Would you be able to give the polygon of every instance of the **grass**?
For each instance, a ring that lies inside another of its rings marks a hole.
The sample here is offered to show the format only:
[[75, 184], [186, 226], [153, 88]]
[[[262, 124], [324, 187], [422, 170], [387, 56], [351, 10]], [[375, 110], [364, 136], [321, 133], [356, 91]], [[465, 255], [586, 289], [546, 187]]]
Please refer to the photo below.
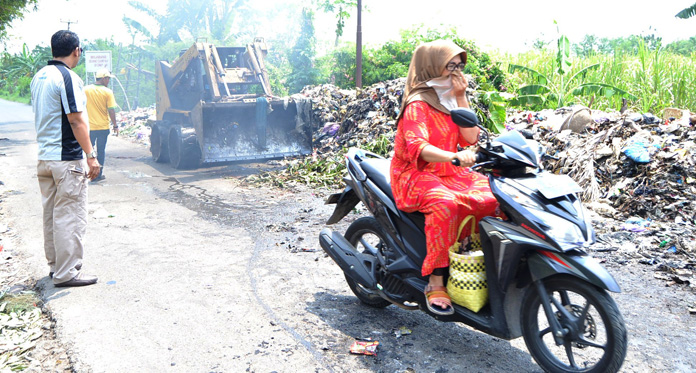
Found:
[[[621, 88], [636, 96], [637, 100], [629, 103], [629, 107], [635, 112], [660, 114], [665, 108], [673, 107], [690, 110], [696, 113], [696, 92], [692, 88], [696, 83], [696, 54], [687, 57], [642, 47], [634, 54], [621, 54], [611, 55], [599, 54], [583, 58], [574, 57], [572, 61], [572, 71], [568, 76], [581, 69], [596, 63], [600, 63], [600, 68], [588, 72], [584, 79], [585, 81], [600, 82]], [[526, 66], [549, 76], [554, 76], [555, 51], [550, 50], [544, 51], [531, 51], [514, 56], [508, 55], [502, 58], [509, 63]], [[575, 103], [587, 106], [592, 102], [592, 108], [607, 111], [620, 109], [622, 102], [620, 97], [605, 98], [575, 97]], [[514, 87], [527, 83], [527, 77], [517, 72], [510, 77]]]
[[4, 99], [4, 100], [16, 102], [20, 103], [29, 104], [31, 103], [31, 98], [29, 97], [20, 96], [20, 95], [16, 93], [12, 94], [3, 91], [1, 92], [0, 93], [0, 99]]

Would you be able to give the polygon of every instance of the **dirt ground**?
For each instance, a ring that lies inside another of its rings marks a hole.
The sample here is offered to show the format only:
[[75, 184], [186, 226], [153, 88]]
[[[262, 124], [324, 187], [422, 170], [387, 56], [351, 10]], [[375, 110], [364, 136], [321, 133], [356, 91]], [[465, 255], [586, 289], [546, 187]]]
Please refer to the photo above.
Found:
[[[327, 216], [325, 208], [319, 208], [326, 191], [307, 190], [290, 193], [268, 190], [260, 194], [273, 193], [281, 210], [271, 214], [257, 212], [264, 216], [263, 225], [257, 220], [248, 221], [249, 228], [257, 230], [260, 238], [272, 241], [272, 250], [261, 249], [266, 245], [257, 245], [250, 266], [250, 278], [259, 306], [272, 319], [267, 326], [275, 333], [291, 334], [294, 343], [281, 348], [283, 359], [280, 366], [291, 364], [294, 351], [306, 349], [314, 355], [319, 366], [316, 371], [347, 371], [357, 366], [360, 371], [391, 372], [447, 372], [459, 370], [454, 366], [475, 371], [517, 371], [534, 372], [539, 370], [531, 361], [521, 340], [509, 342], [488, 336], [463, 325], [440, 323], [419, 312], [410, 312], [391, 306], [383, 310], [374, 310], [360, 304], [347, 287], [337, 266], [322, 252], [316, 241], [316, 236]], [[653, 269], [636, 261], [598, 253], [611, 273], [619, 280], [623, 293], [613, 295], [621, 309], [629, 330], [629, 350], [622, 372], [695, 372], [696, 315], [689, 315], [687, 307], [696, 303], [696, 295], [688, 286], [669, 283], [654, 277]], [[41, 363], [42, 371], [81, 371], [71, 361], [70, 343], [62, 343], [55, 333], [55, 320], [31, 354], [32, 358]], [[347, 351], [353, 338], [372, 338], [381, 342], [377, 357], [350, 355]], [[274, 343], [272, 338], [258, 341], [254, 353], [268, 354]], [[295, 285], [301, 281], [312, 283], [311, 292], [302, 294], [306, 290]], [[400, 336], [399, 332], [403, 327], [411, 330], [413, 334]], [[269, 368], [251, 371], [290, 371], [285, 369], [274, 370]], [[342, 230], [356, 214], [340, 225]], [[21, 267], [22, 257], [14, 259]], [[275, 288], [275, 294], [268, 293], [268, 288]], [[229, 180], [233, 185], [239, 181]]]
[[[31, 356], [36, 361], [31, 371], [115, 372], [142, 369], [147, 371], [266, 372], [539, 372], [521, 339], [506, 342], [459, 324], [439, 322], [418, 311], [407, 311], [391, 305], [379, 311], [362, 305], [349, 289], [338, 266], [322, 252], [317, 238], [333, 208], [323, 202], [332, 191], [303, 188], [282, 190], [245, 184], [243, 177], [259, 170], [250, 165], [228, 165], [178, 173], [152, 162], [145, 147], [122, 139], [110, 139], [111, 168], [105, 183], [90, 187], [90, 256], [86, 266], [100, 275], [100, 284], [79, 290], [57, 291], [48, 280], [36, 245], [40, 242], [40, 224], [36, 224], [37, 186], [31, 175], [35, 160], [21, 158], [31, 146], [31, 129], [6, 126], [2, 127], [10, 141], [0, 144], [0, 170], [17, 170], [16, 174], [0, 174], [0, 220], [9, 227], [2, 237], [7, 244], [2, 271], [5, 279], [34, 286], [43, 295], [48, 325]], [[633, 251], [622, 249], [594, 252], [618, 281], [623, 291], [614, 295], [628, 327], [629, 348], [622, 372], [696, 372], [696, 316], [688, 311], [696, 305], [694, 284], [669, 281]], [[371, 338], [380, 342], [377, 356], [351, 355], [348, 349], [356, 338]], [[332, 228], [342, 232], [361, 213], [355, 213]], [[605, 220], [599, 221], [599, 233], [618, 237]], [[628, 235], [619, 244], [630, 242]]]

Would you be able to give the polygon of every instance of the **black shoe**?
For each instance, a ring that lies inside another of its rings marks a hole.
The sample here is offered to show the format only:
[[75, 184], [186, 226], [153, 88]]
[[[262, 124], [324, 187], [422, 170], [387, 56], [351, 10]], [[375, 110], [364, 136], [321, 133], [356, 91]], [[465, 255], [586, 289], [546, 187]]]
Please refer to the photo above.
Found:
[[[82, 263], [80, 263], [75, 266], [75, 269], [79, 271], [82, 267]], [[49, 276], [52, 280], [54, 273], [54, 272], [49, 272]]]
[[96, 276], [86, 275], [80, 272], [74, 277], [68, 281], [53, 285], [56, 287], [70, 287], [85, 286], [97, 283], [98, 279]]

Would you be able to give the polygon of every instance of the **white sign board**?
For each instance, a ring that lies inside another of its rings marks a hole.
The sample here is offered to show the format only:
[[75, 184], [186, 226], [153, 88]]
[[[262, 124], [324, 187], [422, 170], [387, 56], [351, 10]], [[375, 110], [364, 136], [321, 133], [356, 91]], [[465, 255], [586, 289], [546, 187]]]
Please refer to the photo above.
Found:
[[86, 71], [88, 73], [95, 73], [99, 70], [105, 68], [111, 72], [112, 70], [112, 58], [111, 51], [84, 51]]

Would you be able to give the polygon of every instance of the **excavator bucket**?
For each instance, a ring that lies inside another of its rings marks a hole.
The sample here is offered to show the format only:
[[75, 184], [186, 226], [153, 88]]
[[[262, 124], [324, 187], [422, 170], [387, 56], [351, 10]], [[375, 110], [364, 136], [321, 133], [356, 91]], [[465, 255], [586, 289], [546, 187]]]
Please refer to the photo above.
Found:
[[267, 50], [263, 39], [258, 38], [244, 47], [218, 47], [205, 43], [196, 43], [177, 58], [171, 65], [161, 60], [157, 66], [157, 121], [152, 125], [151, 150], [154, 159], [159, 162], [169, 161], [174, 168], [192, 168], [204, 163], [260, 160], [310, 154], [312, 150], [311, 101], [298, 96], [288, 97], [276, 97], [272, 93], [264, 60]]
[[265, 97], [234, 102], [201, 103], [193, 109], [192, 118], [198, 137], [203, 162], [218, 162], [260, 160], [303, 155], [312, 153], [311, 131], [309, 119], [302, 115], [311, 102], [304, 100], [269, 100]]

